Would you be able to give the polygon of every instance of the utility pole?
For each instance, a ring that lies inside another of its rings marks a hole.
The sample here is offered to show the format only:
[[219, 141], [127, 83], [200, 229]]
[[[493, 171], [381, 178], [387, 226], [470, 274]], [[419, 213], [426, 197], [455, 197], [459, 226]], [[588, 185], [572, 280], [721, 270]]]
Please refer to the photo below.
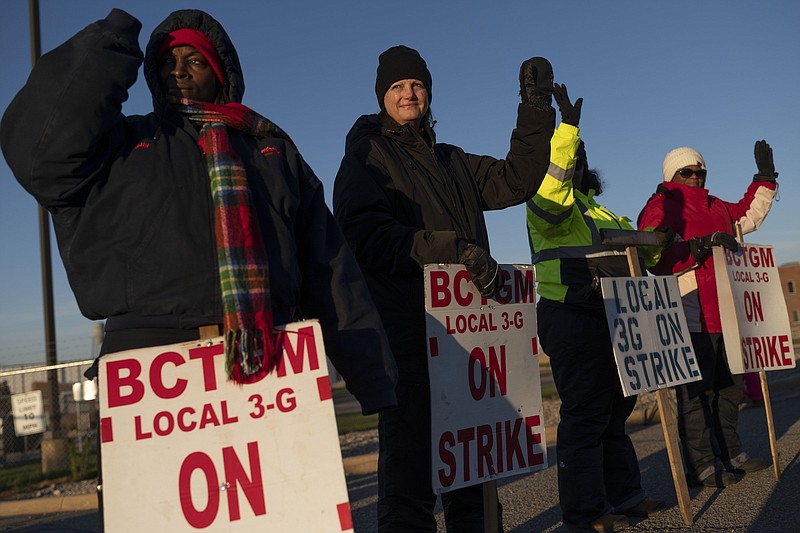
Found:
[[[44, 328], [46, 364], [50, 366], [57, 364], [52, 275], [49, 213], [39, 205], [38, 210], [43, 298]], [[50, 370], [47, 377], [50, 394], [50, 416], [51, 428], [54, 437], [60, 436], [61, 428], [60, 395], [57, 370]], [[31, 61], [33, 69], [41, 54], [39, 11], [39, 0], [29, 0], [29, 13], [31, 44]]]

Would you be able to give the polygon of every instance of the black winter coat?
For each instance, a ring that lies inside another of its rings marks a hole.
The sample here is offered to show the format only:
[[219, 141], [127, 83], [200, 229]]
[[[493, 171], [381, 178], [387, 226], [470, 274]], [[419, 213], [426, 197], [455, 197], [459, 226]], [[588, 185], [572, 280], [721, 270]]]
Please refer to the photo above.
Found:
[[384, 114], [363, 116], [358, 119], [347, 136], [345, 155], [335, 181], [333, 202], [335, 215], [361, 267], [381, 316], [395, 357], [408, 356], [422, 357], [426, 353], [423, 268], [426, 263], [458, 263], [457, 242], [461, 238], [474, 242], [489, 251], [489, 244], [483, 211], [503, 208], [524, 202], [536, 192], [549, 167], [549, 145], [554, 129], [554, 111], [519, 105], [516, 129], [512, 133], [510, 150], [505, 160], [465, 153], [460, 147], [436, 142], [431, 128], [421, 132], [409, 125], [399, 126]]
[[[186, 10], [173, 13], [152, 34], [144, 61], [144, 74], [153, 96], [154, 112], [143, 116], [123, 116], [120, 109], [144, 59], [137, 40], [141, 24], [122, 10], [113, 10], [107, 18], [92, 24], [39, 60], [29, 79], [5, 113], [0, 131], [3, 153], [20, 183], [52, 214], [61, 257], [81, 311], [89, 319], [109, 318], [106, 331], [123, 328], [189, 329], [223, 320], [208, 172], [195, 127], [169, 106], [160, 87], [155, 56], [164, 38], [175, 28], [195, 28], [207, 34], [214, 42], [228, 77], [224, 94], [227, 102], [241, 102], [244, 84], [237, 53], [221, 26], [202, 11]], [[272, 306], [276, 325], [310, 317], [320, 319], [327, 353], [367, 412], [395, 403], [394, 386], [396, 371], [380, 321], [357, 264], [324, 201], [323, 187], [288, 137], [256, 138], [231, 129], [231, 142], [245, 165], [269, 261]], [[153, 345], [148, 338], [137, 339], [123, 349]]]

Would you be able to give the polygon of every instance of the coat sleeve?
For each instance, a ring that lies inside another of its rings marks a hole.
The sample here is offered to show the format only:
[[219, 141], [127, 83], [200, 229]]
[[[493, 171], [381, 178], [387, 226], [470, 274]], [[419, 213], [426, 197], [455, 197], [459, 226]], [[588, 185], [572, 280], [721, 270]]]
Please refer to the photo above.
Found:
[[759, 182], [753, 181], [748, 187], [742, 199], [735, 203], [723, 202], [730, 215], [735, 227], [736, 223], [740, 224], [743, 234], [749, 233], [758, 229], [766, 217], [770, 210], [777, 190], [777, 183], [773, 182]]
[[318, 318], [321, 324], [327, 353], [337, 370], [343, 377], [348, 388], [359, 401], [365, 415], [396, 405], [395, 386], [397, 375], [396, 367], [383, 326], [360, 270], [339, 228], [325, 202], [322, 184], [298, 154], [294, 154], [295, 166], [300, 176], [301, 207], [296, 217], [295, 230], [302, 281], [300, 300], [304, 316]]
[[457, 263], [457, 234], [453, 231], [431, 230], [410, 226], [398, 220], [393, 207], [391, 180], [388, 170], [378, 161], [358, 151], [345, 155], [335, 180], [333, 200], [335, 216], [360, 264], [366, 269], [406, 278], [420, 277], [425, 263]]
[[555, 114], [552, 108], [545, 110], [521, 104], [518, 107], [516, 128], [512, 132], [509, 151], [504, 159], [496, 159], [492, 157], [466, 154], [470, 169], [477, 182], [483, 201], [485, 210], [501, 209], [509, 206], [521, 204], [534, 195], [544, 179], [550, 162], [550, 142], [554, 132], [555, 122]]
[[568, 233], [571, 227], [570, 220], [575, 202], [574, 190], [572, 181], [578, 148], [580, 144], [579, 130], [574, 126], [562, 123], [551, 138], [549, 167], [543, 181], [534, 195], [527, 203], [529, 231], [539, 233], [543, 235], [555, 235]]
[[[660, 255], [654, 255], [648, 263], [648, 270], [657, 275], [679, 274], [698, 265], [691, 253], [688, 241], [683, 240], [682, 235], [676, 233], [674, 242], [668, 247], [662, 250]], [[651, 231], [658, 227], [663, 226], [674, 228], [683, 227], [676, 218], [679, 214], [668, 212], [663, 195], [656, 193], [649, 200], [640, 213], [637, 222], [638, 229], [642, 231]], [[652, 264], [655, 259], [656, 263]]]
[[0, 142], [5, 158], [20, 183], [45, 207], [52, 208], [79, 204], [88, 187], [102, 176], [108, 161], [119, 151], [122, 134], [122, 103], [128, 98], [128, 89], [135, 81], [143, 57], [137, 41], [141, 23], [123, 11], [114, 8], [106, 18], [90, 25], [58, 47], [40, 58], [27, 81], [6, 110], [0, 128]]

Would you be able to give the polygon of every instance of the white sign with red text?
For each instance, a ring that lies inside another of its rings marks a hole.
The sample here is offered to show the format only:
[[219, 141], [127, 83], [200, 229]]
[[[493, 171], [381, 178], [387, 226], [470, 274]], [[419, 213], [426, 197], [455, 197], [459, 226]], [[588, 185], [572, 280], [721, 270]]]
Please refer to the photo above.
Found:
[[506, 283], [493, 300], [481, 298], [462, 265], [425, 265], [426, 324], [428, 339], [428, 364], [431, 386], [432, 480], [434, 492], [439, 493], [513, 475], [544, 469], [547, 465], [543, 420], [535, 310], [534, 271], [530, 265], [500, 265]]
[[730, 371], [735, 374], [796, 368], [795, 356], [787, 310], [772, 246], [744, 243], [736, 253], [717, 247], [712, 248], [723, 335]]
[[107, 531], [258, 531], [265, 532], [310, 531], [340, 532], [353, 530], [321, 331], [317, 320], [286, 325], [281, 339], [282, 353], [278, 367], [259, 382], [239, 386], [227, 380], [222, 338], [108, 354], [100, 359], [100, 420], [104, 522]]
[[601, 286], [608, 325], [620, 380], [625, 397], [700, 380], [702, 378], [692, 344], [683, 308], [676, 276], [645, 276], [641, 277], [623, 277], [601, 278]]

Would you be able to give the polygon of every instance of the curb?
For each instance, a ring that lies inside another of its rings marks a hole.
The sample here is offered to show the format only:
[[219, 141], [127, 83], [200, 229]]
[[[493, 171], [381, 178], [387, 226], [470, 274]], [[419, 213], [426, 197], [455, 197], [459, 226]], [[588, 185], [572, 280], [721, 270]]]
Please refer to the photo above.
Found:
[[371, 474], [377, 471], [378, 453], [376, 452], [362, 455], [343, 458], [343, 463], [345, 475], [358, 475]]
[[0, 517], [6, 518], [22, 516], [28, 516], [87, 510], [98, 510], [97, 494], [85, 494], [83, 495], [77, 495], [58, 497], [47, 497], [24, 500], [0, 502]]

